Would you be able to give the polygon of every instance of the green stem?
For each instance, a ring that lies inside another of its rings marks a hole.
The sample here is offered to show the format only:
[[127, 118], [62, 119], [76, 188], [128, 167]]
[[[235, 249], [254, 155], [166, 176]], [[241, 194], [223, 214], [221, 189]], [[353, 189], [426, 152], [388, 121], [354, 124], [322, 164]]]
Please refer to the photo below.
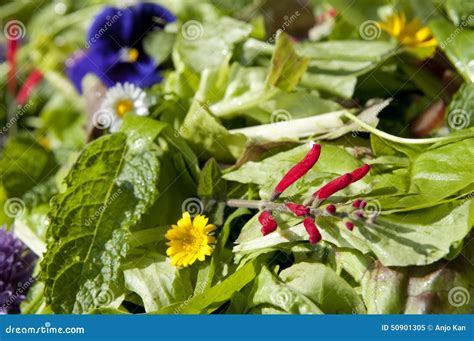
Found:
[[398, 143], [411, 144], [430, 144], [457, 139], [460, 137], [458, 136], [451, 136], [432, 138], [424, 138], [420, 139], [404, 138], [395, 136], [382, 131], [366, 123], [358, 118], [352, 114], [348, 112], [344, 112], [344, 115], [351, 120], [355, 122], [368, 131], [379, 137], [383, 138], [390, 141]]

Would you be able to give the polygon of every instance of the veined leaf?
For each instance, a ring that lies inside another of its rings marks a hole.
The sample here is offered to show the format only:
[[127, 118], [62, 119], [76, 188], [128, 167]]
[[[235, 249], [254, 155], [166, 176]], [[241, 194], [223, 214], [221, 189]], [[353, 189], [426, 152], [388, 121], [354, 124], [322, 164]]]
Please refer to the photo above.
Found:
[[105, 136], [91, 143], [81, 154], [65, 180], [67, 187], [65, 192], [55, 197], [48, 234], [48, 246], [42, 265], [42, 278], [45, 284], [45, 295], [54, 312], [59, 313], [83, 313], [108, 304], [112, 301], [119, 278], [120, 265], [128, 249], [127, 239], [130, 227], [135, 225], [153, 202], [157, 194], [158, 170], [159, 161], [156, 154], [149, 143], [133, 148], [127, 146], [126, 134], [118, 133]]

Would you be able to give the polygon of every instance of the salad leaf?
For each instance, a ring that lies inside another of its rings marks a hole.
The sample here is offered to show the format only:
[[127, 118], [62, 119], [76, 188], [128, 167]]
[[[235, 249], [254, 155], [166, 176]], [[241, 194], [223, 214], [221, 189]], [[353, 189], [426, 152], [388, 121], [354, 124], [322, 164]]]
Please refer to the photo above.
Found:
[[[219, 67], [227, 57], [227, 55], [231, 54], [236, 43], [241, 42], [250, 35], [252, 28], [249, 24], [234, 19], [229, 17], [222, 17], [215, 21], [201, 23], [197, 21], [190, 21], [182, 26], [180, 34], [178, 34], [173, 52], [174, 60], [179, 54], [179, 59], [188, 66], [195, 72], [199, 73], [206, 69], [213, 69]], [[214, 51], [214, 53], [209, 53], [209, 51]]]
[[474, 30], [468, 29], [458, 29], [457, 34], [452, 34], [457, 28], [444, 19], [435, 19], [430, 22], [430, 27], [439, 43], [440, 48], [444, 51], [449, 59], [466, 81], [471, 84], [474, 80], [474, 71], [471, 63], [474, 58], [474, 49], [473, 44], [469, 43], [474, 39]]
[[[51, 219], [48, 235], [47, 251], [42, 262], [42, 279], [45, 284], [46, 299], [55, 313], [82, 313], [110, 302], [106, 297], [110, 296], [114, 297], [121, 263], [128, 249], [127, 239], [130, 227], [136, 224], [153, 202], [157, 194], [156, 188], [158, 180], [158, 158], [149, 143], [136, 150], [127, 145], [126, 135], [120, 133], [103, 137], [89, 144], [82, 153], [66, 178], [67, 190], [55, 198], [51, 214]], [[149, 185], [143, 187], [145, 180]]]
[[266, 86], [275, 86], [283, 90], [290, 91], [296, 86], [307, 68], [309, 62], [309, 58], [299, 57], [294, 51], [292, 42], [291, 42], [286, 34], [280, 33], [277, 38], [275, 49], [273, 54], [269, 73], [266, 80]]
[[143, 302], [146, 312], [150, 312], [158, 310], [178, 301], [185, 301], [192, 293], [192, 289], [190, 275], [189, 271], [178, 270], [176, 267], [172, 266], [166, 256], [158, 254], [154, 254], [146, 250], [146, 252], [136, 253], [133, 259], [128, 262], [124, 267], [124, 271], [125, 287], [139, 295]]
[[[201, 105], [197, 102], [194, 102], [191, 107], [180, 130], [180, 132], [200, 158], [206, 158], [213, 157], [218, 161], [231, 163], [239, 157], [245, 146], [247, 138], [240, 134], [232, 134], [224, 127]], [[202, 127], [206, 127], [204, 130]]]
[[330, 268], [320, 263], [310, 263], [302, 262], [294, 265], [284, 270], [280, 273], [280, 277], [288, 286], [310, 298], [325, 313], [333, 314], [342, 313], [350, 314], [355, 313], [364, 313], [365, 309], [364, 304], [359, 296], [353, 288]]
[[32, 137], [28, 135], [19, 135], [10, 139], [4, 149], [0, 163], [0, 177], [9, 197], [20, 197], [36, 185], [44, 181], [49, 177], [54, 174], [57, 168], [57, 164], [53, 154], [42, 146]]

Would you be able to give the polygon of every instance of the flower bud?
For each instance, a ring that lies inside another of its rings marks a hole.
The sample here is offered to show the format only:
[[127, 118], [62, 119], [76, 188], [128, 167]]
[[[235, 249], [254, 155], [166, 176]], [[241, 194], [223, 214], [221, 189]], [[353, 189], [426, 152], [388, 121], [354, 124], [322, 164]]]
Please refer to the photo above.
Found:
[[314, 244], [318, 242], [322, 239], [322, 237], [319, 231], [316, 226], [313, 218], [309, 217], [306, 217], [308, 218], [305, 218], [303, 224], [305, 228], [309, 235], [309, 240], [311, 244]]
[[276, 230], [277, 226], [278, 226], [277, 223], [270, 212], [268, 211], [262, 211], [259, 216], [258, 219], [260, 223], [262, 226], [261, 231], [264, 236]]

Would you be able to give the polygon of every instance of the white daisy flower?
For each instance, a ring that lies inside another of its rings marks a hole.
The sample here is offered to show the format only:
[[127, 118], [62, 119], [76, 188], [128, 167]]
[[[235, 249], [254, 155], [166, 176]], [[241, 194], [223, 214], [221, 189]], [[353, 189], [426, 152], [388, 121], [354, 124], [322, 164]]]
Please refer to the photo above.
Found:
[[109, 118], [111, 123], [109, 128], [110, 132], [117, 132], [120, 128], [123, 116], [127, 113], [130, 112], [140, 116], [146, 116], [150, 114], [148, 108], [149, 104], [145, 92], [140, 88], [130, 83], [126, 82], [125, 84], [119, 83], [108, 90], [101, 106], [101, 111], [109, 113], [111, 117]]

